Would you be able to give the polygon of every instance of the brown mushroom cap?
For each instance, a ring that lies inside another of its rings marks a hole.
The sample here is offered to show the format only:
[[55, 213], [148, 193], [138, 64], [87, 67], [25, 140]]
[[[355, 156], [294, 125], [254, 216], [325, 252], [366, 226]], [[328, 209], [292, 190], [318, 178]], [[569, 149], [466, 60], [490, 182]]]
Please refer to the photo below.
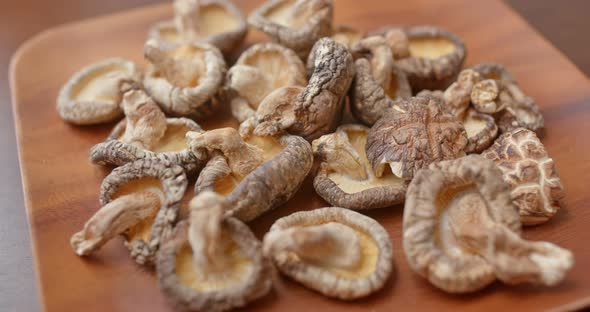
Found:
[[184, 171], [181, 167], [167, 161], [155, 158], [148, 158], [135, 161], [115, 169], [102, 181], [100, 199], [101, 209], [87, 222], [83, 230], [75, 234], [71, 240], [72, 246], [78, 255], [86, 255], [99, 248], [116, 234], [123, 234], [126, 238], [125, 245], [130, 249], [131, 257], [139, 264], [151, 264], [162, 240], [169, 234], [176, 220], [181, 201], [188, 183]]
[[447, 88], [456, 78], [461, 69], [466, 56], [466, 50], [463, 41], [456, 35], [450, 32], [440, 28], [432, 26], [416, 26], [403, 29], [408, 39], [409, 51], [409, 56], [404, 58], [396, 59], [394, 63], [405, 72], [407, 76], [413, 91], [417, 92], [424, 89], [435, 90], [439, 90]]
[[302, 59], [306, 58], [315, 42], [323, 37], [330, 36], [332, 29], [333, 5], [331, 0], [270, 0], [252, 12], [248, 18], [248, 23], [253, 27], [265, 33], [276, 42], [295, 51]]
[[365, 36], [365, 32], [348, 25], [338, 25], [333, 28], [332, 34], [331, 38], [337, 42], [345, 46], [350, 49]]
[[307, 83], [306, 71], [305, 66], [301, 60], [293, 51], [278, 44], [272, 43], [260, 43], [254, 45], [241, 54], [235, 65], [231, 67], [227, 74], [226, 85], [226, 92], [229, 93], [232, 113], [236, 119], [241, 122], [254, 115], [258, 107], [264, 98], [272, 91], [287, 86], [299, 86], [304, 87]]
[[468, 138], [468, 143], [465, 149], [465, 153], [480, 153], [491, 145], [497, 137], [498, 132], [498, 128], [492, 116], [486, 114], [480, 113], [473, 109], [468, 109], [465, 117], [462, 121]]
[[399, 101], [405, 111], [391, 111], [376, 122], [369, 132], [366, 145], [366, 154], [375, 172], [376, 176], [381, 177], [386, 171], [386, 165], [390, 168], [393, 174], [398, 177], [409, 180], [414, 176], [415, 172], [433, 162], [457, 158], [465, 155], [465, 148], [468, 142], [467, 136], [462, 123], [453, 116], [443, 111], [435, 99], [428, 97], [415, 97], [408, 100]]
[[[219, 135], [225, 128], [206, 132], [196, 142], [193, 138], [193, 151], [208, 148], [211, 158], [202, 170], [195, 184], [195, 194], [205, 191], [213, 191], [225, 196], [230, 208], [226, 215], [235, 217], [243, 221], [250, 221], [266, 211], [273, 209], [289, 200], [297, 191], [313, 165], [313, 156], [310, 144], [299, 136], [283, 135], [279, 137], [260, 137], [249, 133], [242, 139], [235, 134]], [[216, 146], [216, 141], [221, 143]]]
[[520, 238], [520, 224], [518, 212], [511, 202], [509, 189], [502, 179], [501, 173], [493, 163], [478, 155], [471, 155], [458, 159], [434, 163], [416, 174], [408, 189], [403, 220], [403, 244], [406, 257], [411, 268], [416, 272], [427, 279], [435, 286], [451, 293], [461, 293], [479, 290], [498, 278], [507, 283], [529, 282], [552, 285], [560, 281], [573, 262], [571, 253], [552, 244], [544, 242], [528, 242]]
[[57, 110], [61, 118], [68, 122], [79, 125], [89, 125], [109, 122], [117, 119], [121, 117], [123, 113], [119, 105], [127, 85], [130, 85], [141, 81], [141, 74], [136, 64], [130, 61], [118, 58], [110, 58], [85, 67], [73, 75], [61, 89], [57, 98]]
[[238, 49], [244, 40], [248, 29], [246, 19], [244, 15], [241, 11], [232, 1], [226, 0], [201, 0], [194, 1], [197, 5], [183, 9], [179, 9], [179, 5], [175, 5], [175, 20], [171, 20], [158, 23], [151, 28], [148, 34], [148, 39], [154, 39], [161, 43], [166, 49], [174, 49], [183, 44], [188, 43], [207, 43], [217, 47], [226, 56]]
[[[393, 260], [392, 246], [388, 233], [378, 222], [364, 215], [342, 208], [331, 207], [298, 212], [277, 220], [265, 236], [263, 246], [265, 255], [271, 258], [281, 272], [310, 288], [327, 296], [347, 300], [364, 297], [382, 288], [392, 272]], [[352, 263], [343, 263], [341, 255], [352, 256]], [[343, 229], [339, 231], [327, 231], [326, 225]], [[351, 235], [352, 240], [341, 240]], [[324, 235], [313, 235], [319, 232]], [[338, 236], [347, 233], [346, 237]]]
[[245, 223], [233, 218], [222, 218], [222, 211], [227, 209], [227, 202], [220, 196], [207, 191], [196, 196], [190, 203], [190, 216], [188, 221], [181, 221], [176, 227], [173, 234], [163, 243], [157, 257], [157, 271], [160, 287], [172, 302], [179, 307], [189, 310], [210, 311], [223, 311], [244, 306], [248, 303], [265, 295], [270, 291], [272, 267], [271, 262], [263, 257], [260, 243]]
[[504, 179], [511, 187], [512, 202], [519, 209], [521, 222], [525, 225], [531, 225], [545, 222], [555, 215], [560, 207], [560, 202], [564, 195], [564, 189], [556, 170], [554, 162], [547, 153], [543, 145], [533, 131], [521, 128], [506, 133], [499, 137], [491, 147], [482, 153], [483, 156], [494, 161], [502, 171]]
[[153, 65], [148, 69], [144, 79], [144, 87], [153, 99], [159, 104], [163, 111], [170, 115], [190, 117], [201, 119], [211, 115], [219, 105], [216, 95], [222, 86], [226, 72], [226, 65], [222, 55], [218, 49], [212, 45], [195, 43], [183, 45], [173, 50], [164, 51], [157, 41], [150, 40], [146, 42], [144, 52], [147, 58]]
[[344, 125], [339, 127], [335, 133], [323, 136], [313, 141], [313, 148], [315, 157], [320, 162], [318, 171], [314, 179], [314, 188], [319, 195], [332, 205], [352, 209], [369, 209], [387, 207], [404, 202], [407, 182], [390, 174], [379, 178], [375, 176], [365, 153], [365, 145], [369, 128], [359, 125]]
[[307, 65], [307, 73], [312, 73], [308, 84], [305, 88], [295, 87], [286, 87], [278, 89], [267, 96], [260, 105], [256, 114], [257, 125], [254, 134], [261, 136], [274, 136], [284, 132], [303, 137], [309, 141], [317, 138], [324, 134], [334, 131], [341, 118], [344, 98], [354, 75], [353, 61], [350, 52], [342, 45], [329, 38], [321, 38], [314, 46], [310, 54]]

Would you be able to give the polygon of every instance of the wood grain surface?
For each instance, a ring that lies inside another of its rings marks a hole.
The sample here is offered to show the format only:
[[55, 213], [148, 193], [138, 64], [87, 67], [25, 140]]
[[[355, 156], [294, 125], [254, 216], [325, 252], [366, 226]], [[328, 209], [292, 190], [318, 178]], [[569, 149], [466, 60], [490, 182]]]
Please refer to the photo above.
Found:
[[[383, 290], [366, 299], [345, 303], [325, 298], [285, 278], [277, 277], [273, 293], [248, 307], [263, 310], [294, 310], [309, 309], [331, 311], [346, 310], [431, 310], [435, 309], [496, 310], [506, 307], [530, 310], [579, 307], [590, 302], [590, 248], [584, 240], [590, 220], [590, 196], [586, 190], [590, 175], [590, 143], [585, 134], [590, 131], [590, 81], [562, 55], [501, 2], [479, 2], [465, 0], [384, 2], [375, 0], [364, 0], [360, 9], [356, 0], [336, 0], [336, 21], [369, 30], [385, 24], [437, 24], [457, 33], [465, 40], [468, 50], [468, 65], [489, 60], [504, 63], [517, 78], [525, 91], [537, 100], [546, 118], [547, 134], [542, 140], [555, 161], [568, 194], [562, 211], [549, 223], [524, 230], [525, 238], [547, 240], [573, 250], [577, 263], [562, 285], [554, 288], [494, 285], [477, 294], [456, 296], [443, 293], [409, 270], [401, 248], [401, 225], [402, 207], [393, 207], [368, 213], [386, 227], [393, 241], [396, 272]], [[60, 86], [80, 67], [106, 57], [120, 56], [141, 62], [142, 46], [148, 26], [171, 15], [170, 6], [156, 6], [67, 25], [44, 32], [26, 43], [17, 53], [11, 67], [14, 112], [26, 206], [30, 221], [34, 255], [42, 306], [48, 311], [117, 311], [134, 310], [157, 311], [170, 309], [158, 288], [153, 274], [135, 265], [119, 239], [109, 243], [93, 257], [82, 259], [74, 255], [69, 246], [69, 238], [98, 208], [98, 193], [100, 182], [109, 171], [88, 163], [88, 149], [106, 137], [110, 126], [76, 127], [63, 123], [55, 112], [54, 102]], [[327, 206], [314, 192], [309, 180], [295, 198], [286, 205], [250, 223], [260, 238], [276, 218], [298, 211]], [[247, 13], [257, 4], [253, 0], [240, 3]], [[249, 43], [265, 38], [254, 31], [249, 37]]]

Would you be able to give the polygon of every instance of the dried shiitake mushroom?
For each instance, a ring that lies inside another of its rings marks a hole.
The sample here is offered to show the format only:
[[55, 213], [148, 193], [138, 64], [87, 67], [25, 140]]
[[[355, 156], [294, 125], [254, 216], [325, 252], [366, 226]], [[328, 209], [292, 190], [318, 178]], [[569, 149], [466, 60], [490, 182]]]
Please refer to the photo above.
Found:
[[497, 279], [509, 284], [514, 284], [526, 282], [551, 286], [560, 282], [573, 264], [573, 258], [571, 252], [548, 242], [529, 242], [520, 237], [521, 228], [518, 211], [512, 203], [509, 188], [502, 178], [502, 174], [493, 162], [478, 155], [471, 155], [459, 159], [434, 163], [416, 174], [408, 189], [403, 219], [403, 244], [406, 257], [411, 268], [439, 288], [450, 293], [463, 293], [479, 290]]
[[354, 73], [353, 61], [352, 56], [346, 47], [329, 38], [321, 38], [314, 46], [310, 54], [307, 65], [307, 71], [310, 76], [309, 83], [305, 88], [299, 87], [284, 87], [276, 90], [266, 96], [258, 108], [255, 117], [257, 123], [254, 133], [259, 136], [275, 136], [285, 132], [295, 135], [301, 136], [309, 141], [317, 138], [324, 134], [334, 131], [341, 118], [344, 99], [351, 83]]
[[233, 216], [243, 221], [249, 221], [261, 214], [284, 203], [294, 195], [311, 169], [313, 162], [313, 157], [310, 144], [300, 137], [287, 134], [275, 137], [269, 136], [258, 136], [251, 133], [251, 129], [242, 130], [242, 135], [232, 128], [222, 128], [199, 133], [188, 133], [190, 148], [196, 153], [207, 153], [211, 158], [200, 173], [195, 186], [195, 193], [200, 193], [204, 191], [212, 191], [225, 196], [229, 207], [228, 216]]
[[79, 125], [89, 125], [109, 122], [120, 118], [123, 113], [119, 105], [123, 94], [130, 86], [141, 81], [141, 74], [135, 63], [119, 58], [110, 58], [88, 66], [75, 73], [61, 89], [57, 98], [57, 111], [61, 118], [68, 122]]
[[264, 98], [271, 92], [282, 87], [291, 86], [299, 86], [303, 87], [307, 85], [306, 71], [305, 66], [299, 57], [291, 50], [275, 43], [262, 43], [254, 45], [244, 52], [228, 72], [226, 82], [226, 91], [231, 99], [230, 101], [233, 116], [241, 123], [248, 118], [253, 116]]
[[125, 235], [125, 245], [130, 249], [132, 258], [139, 264], [152, 264], [156, 253], [162, 240], [169, 235], [176, 220], [181, 201], [188, 183], [184, 170], [180, 167], [167, 161], [155, 158], [141, 159], [115, 169], [103, 180], [101, 187], [100, 201], [101, 207], [85, 224], [83, 230], [74, 234], [71, 239], [71, 245], [76, 254], [82, 256], [89, 255], [115, 236], [121, 234]]
[[223, 54], [227, 55], [237, 50], [246, 37], [247, 31], [247, 25], [246, 18], [238, 8], [229, 0], [174, 0], [174, 7], [175, 15], [174, 20], [161, 22], [155, 25], [150, 31], [148, 35], [148, 39], [154, 39], [161, 43], [165, 48], [172, 49], [185, 44], [196, 43], [207, 43], [217, 47]]
[[276, 42], [293, 50], [302, 58], [306, 58], [312, 47], [316, 41], [323, 37], [330, 36], [332, 31], [333, 5], [332, 0], [270, 0], [252, 12], [248, 18], [248, 23], [255, 28], [265, 33]]
[[[417, 92], [424, 89], [433, 90], [441, 90], [447, 88], [456, 78], [461, 69], [466, 56], [466, 51], [464, 43], [459, 37], [452, 33], [440, 28], [432, 26], [416, 26], [403, 29], [407, 39], [407, 44], [403, 40], [403, 36], [391, 36], [390, 40], [394, 55], [395, 64], [401, 68], [406, 74], [413, 91]], [[399, 46], [404, 47], [407, 45], [407, 53], [405, 48], [399, 50]], [[386, 30], [382, 34], [387, 34]]]
[[350, 92], [350, 99], [351, 111], [356, 118], [367, 125], [372, 125], [380, 118], [384, 115], [387, 110], [396, 109], [395, 100], [411, 98], [412, 91], [405, 73], [398, 67], [394, 63], [391, 49], [384, 37], [378, 36], [372, 36], [361, 40], [352, 49], [353, 53], [357, 58], [355, 62], [355, 70], [356, 74]]
[[226, 72], [226, 65], [222, 55], [217, 48], [209, 44], [192, 43], [183, 45], [168, 51], [163, 50], [158, 42], [150, 39], [145, 45], [144, 52], [146, 59], [152, 64], [144, 77], [144, 86], [146, 90], [167, 114], [190, 117], [201, 119], [211, 115], [219, 104], [216, 95], [222, 86]]
[[462, 121], [468, 138], [468, 143], [465, 149], [465, 153], [480, 153], [484, 150], [492, 145], [498, 134], [498, 128], [492, 116], [482, 113], [481, 113], [471, 108], [468, 109], [466, 114]]
[[504, 178], [511, 188], [512, 203], [519, 209], [521, 223], [528, 225], [542, 223], [550, 219], [560, 209], [560, 201], [564, 196], [564, 190], [560, 179], [557, 173], [553, 159], [549, 157], [543, 145], [533, 131], [521, 128], [504, 134], [487, 150], [482, 153], [483, 156], [494, 161], [501, 170]]
[[375, 175], [365, 153], [365, 145], [369, 128], [359, 125], [344, 125], [339, 127], [335, 133], [322, 136], [312, 142], [315, 158], [320, 162], [318, 171], [314, 179], [314, 188], [319, 195], [332, 205], [352, 209], [367, 209], [387, 207], [404, 202], [407, 185], [406, 181], [395, 176], [389, 172], [380, 177]]
[[370, 130], [367, 137], [366, 148], [366, 153], [377, 177], [385, 176], [388, 166], [394, 175], [407, 180], [411, 180], [415, 172], [433, 162], [457, 158], [465, 155], [465, 148], [468, 142], [466, 132], [461, 122], [451, 115], [442, 110], [438, 101], [430, 97], [414, 97], [407, 100], [400, 101], [403, 111], [391, 111], [378, 120]]
[[345, 300], [349, 300], [367, 296], [381, 289], [391, 274], [393, 263], [393, 251], [389, 235], [379, 223], [368, 217], [353, 211], [342, 208], [330, 207], [307, 211], [297, 212], [277, 220], [265, 236], [263, 242], [263, 251], [266, 257], [270, 257], [281, 272], [310, 288], [327, 296]]
[[223, 197], [211, 192], [204, 192], [191, 199], [189, 220], [180, 222], [166, 241], [164, 241], [158, 253], [156, 266], [160, 287], [173, 303], [180, 307], [188, 310], [211, 311], [222, 311], [244, 306], [248, 303], [265, 295], [270, 291], [272, 266], [270, 262], [263, 257], [260, 243], [245, 223], [233, 218], [223, 218], [224, 212], [230, 209]]
[[475, 86], [472, 95], [472, 101], [475, 108], [481, 112], [490, 113], [494, 113], [496, 121], [501, 132], [507, 132], [521, 127], [526, 128], [540, 134], [544, 126], [544, 119], [539, 108], [533, 99], [525, 94], [512, 76], [504, 66], [496, 63], [482, 63], [474, 66], [472, 69], [480, 74], [484, 80]]
[[156, 157], [180, 165], [190, 173], [198, 168], [206, 155], [196, 155], [188, 149], [187, 141], [185, 136], [187, 132], [192, 131], [202, 132], [201, 127], [192, 120], [185, 118], [166, 118], [154, 101], [142, 91], [134, 89], [125, 93], [122, 103], [126, 118], [117, 124], [105, 142], [97, 144], [91, 149], [90, 158], [93, 163], [104, 165], [121, 165], [139, 159]]
[[341, 25], [334, 27], [331, 38], [337, 42], [345, 46], [350, 49], [365, 36], [365, 32], [350, 26], [346, 25]]

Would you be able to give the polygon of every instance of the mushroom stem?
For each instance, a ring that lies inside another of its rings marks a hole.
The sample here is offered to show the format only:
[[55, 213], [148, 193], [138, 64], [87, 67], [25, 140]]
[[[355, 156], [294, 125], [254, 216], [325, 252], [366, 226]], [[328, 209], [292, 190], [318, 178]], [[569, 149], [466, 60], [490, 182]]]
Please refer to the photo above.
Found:
[[174, 22], [178, 32], [185, 41], [190, 42], [197, 39], [199, 36], [200, 24], [199, 26], [200, 8], [200, 4], [198, 0], [174, 0], [174, 9], [175, 13]]
[[275, 90], [265, 97], [260, 104], [256, 113], [256, 118], [258, 124], [254, 130], [254, 135], [265, 136], [269, 135], [273, 136], [281, 134], [294, 125], [297, 120], [295, 113], [295, 102], [300, 93], [305, 90], [301, 87], [289, 86], [291, 87], [283, 87]]
[[122, 196], [115, 199], [99, 209], [96, 213], [84, 226], [83, 230], [74, 234], [70, 239], [70, 243], [75, 253], [80, 256], [88, 255], [99, 248], [115, 236], [124, 232], [141, 221], [152, 215], [161, 205], [160, 196], [150, 191], [144, 191]]
[[122, 105], [126, 118], [125, 132], [119, 141], [134, 145], [147, 150], [151, 150], [160, 140], [165, 134], [167, 126], [166, 118], [164, 114], [151, 98], [142, 90], [130, 90], [124, 94]]
[[292, 252], [305, 261], [326, 267], [330, 267], [344, 269], [351, 269], [356, 267], [360, 264], [361, 258], [361, 251], [359, 238], [355, 231], [348, 226], [338, 223], [330, 222], [318, 225], [299, 227], [294, 227], [281, 231], [270, 232], [266, 238], [263, 253], [268, 256], [278, 252]]
[[383, 37], [377, 36], [372, 36], [362, 40], [355, 46], [354, 50], [368, 50], [370, 53], [369, 60], [371, 67], [371, 73], [376, 83], [386, 90], [390, 86], [393, 73], [393, 57], [391, 48]]
[[345, 132], [338, 132], [329, 135], [325, 135], [313, 141], [312, 144], [313, 149], [316, 154], [321, 154], [326, 159], [322, 162], [326, 164], [331, 171], [342, 173], [357, 180], [366, 180], [372, 176], [372, 170], [369, 170], [367, 162], [362, 160], [362, 158], [352, 145], [349, 140]]
[[246, 65], [234, 65], [228, 72], [229, 87], [234, 90], [240, 95], [246, 99], [251, 109], [256, 110], [262, 101], [272, 90], [272, 80], [259, 69], [255, 67]]
[[485, 205], [481, 203], [481, 196], [478, 192], [472, 191], [458, 198], [449, 211], [449, 221], [454, 234], [463, 247], [483, 257], [494, 269], [496, 276], [503, 281], [509, 283], [516, 283], [527, 282], [549, 286], [554, 285], [561, 281], [573, 264], [573, 257], [571, 252], [548, 242], [532, 242], [524, 240], [517, 234], [504, 225], [494, 222], [488, 213]]

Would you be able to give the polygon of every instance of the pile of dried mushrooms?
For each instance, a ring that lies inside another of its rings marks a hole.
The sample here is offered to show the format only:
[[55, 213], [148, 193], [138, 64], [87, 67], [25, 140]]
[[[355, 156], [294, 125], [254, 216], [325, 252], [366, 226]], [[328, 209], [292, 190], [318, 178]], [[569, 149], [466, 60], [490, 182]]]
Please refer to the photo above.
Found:
[[[572, 253], [549, 242], [532, 242], [521, 238], [522, 226], [546, 222], [558, 212], [564, 191], [554, 163], [539, 139], [545, 125], [539, 108], [502, 64], [484, 63], [463, 69], [467, 48], [457, 35], [435, 26], [390, 27], [368, 32], [343, 25], [334, 25], [332, 0], [270, 0], [246, 16], [229, 0], [175, 0], [173, 19], [152, 26], [143, 50], [148, 67], [142, 70], [132, 61], [116, 58], [100, 61], [79, 71], [64, 85], [57, 99], [57, 111], [63, 120], [80, 126], [118, 121], [108, 138], [92, 147], [89, 158], [97, 165], [118, 166], [104, 179], [100, 192], [100, 208], [70, 241], [75, 254], [87, 257], [115, 236], [122, 235], [134, 261], [155, 268], [161, 288], [174, 304], [187, 309], [220, 311], [240, 307], [267, 294], [272, 288], [271, 273], [275, 270], [326, 296], [347, 300], [367, 296], [383, 287], [393, 271], [393, 246], [388, 232], [376, 221], [359, 212], [376, 208], [403, 209], [403, 251], [412, 270], [443, 291], [454, 293], [475, 292], [497, 279], [507, 284], [528, 283], [556, 285], [573, 265]], [[297, 212], [276, 221], [261, 241], [251, 231], [247, 222], [291, 199], [309, 174], [316, 192], [333, 207]], [[254, 43], [235, 62], [250, 26], [266, 33], [273, 43]], [[201, 128], [199, 122], [213, 120], [230, 113], [240, 127]], [[190, 181], [194, 180], [194, 197], [183, 215], [182, 200]]]

